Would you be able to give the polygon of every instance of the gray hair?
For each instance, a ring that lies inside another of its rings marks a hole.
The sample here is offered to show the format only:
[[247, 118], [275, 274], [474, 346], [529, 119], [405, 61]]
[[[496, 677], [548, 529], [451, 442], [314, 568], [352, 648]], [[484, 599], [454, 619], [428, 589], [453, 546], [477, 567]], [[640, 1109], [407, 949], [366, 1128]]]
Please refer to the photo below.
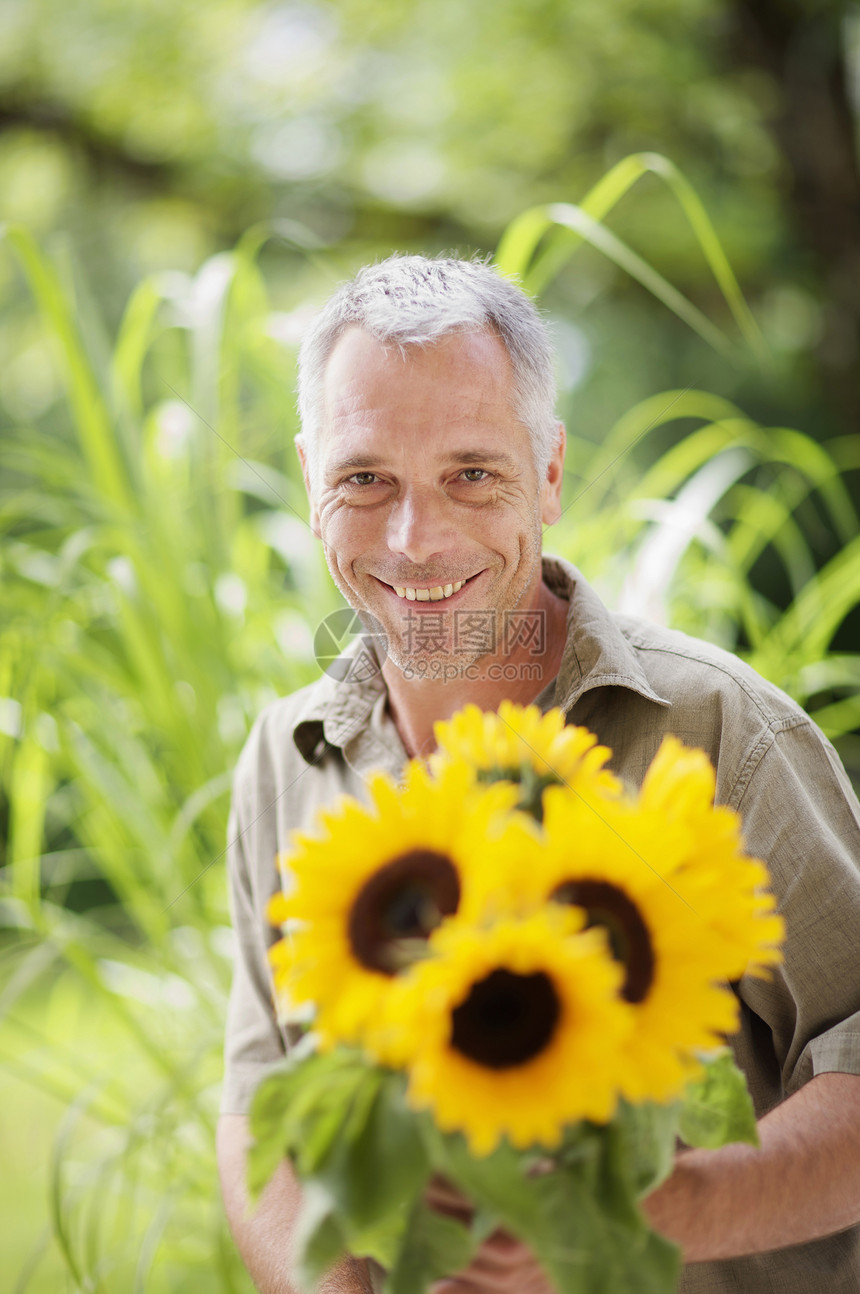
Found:
[[319, 425], [325, 367], [338, 340], [349, 326], [358, 326], [378, 341], [404, 347], [425, 345], [457, 331], [492, 330], [504, 344], [511, 363], [517, 412], [529, 432], [539, 479], [543, 479], [557, 441], [553, 352], [544, 321], [533, 303], [522, 290], [483, 261], [395, 255], [375, 265], [365, 267], [331, 297], [306, 334], [298, 358], [298, 404], [302, 430], [296, 439], [306, 454], [311, 482], [317, 482]]

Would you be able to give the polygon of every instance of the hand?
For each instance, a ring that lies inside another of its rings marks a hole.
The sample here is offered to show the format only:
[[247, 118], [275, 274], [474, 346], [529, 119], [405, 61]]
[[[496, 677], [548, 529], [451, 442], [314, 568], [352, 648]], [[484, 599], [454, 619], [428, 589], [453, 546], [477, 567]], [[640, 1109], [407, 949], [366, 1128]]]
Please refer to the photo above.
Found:
[[527, 1246], [504, 1230], [497, 1230], [483, 1242], [468, 1267], [451, 1277], [434, 1283], [431, 1287], [432, 1294], [555, 1294], [552, 1285]]
[[425, 1201], [429, 1206], [445, 1216], [460, 1222], [468, 1227], [471, 1223], [474, 1210], [468, 1201], [444, 1178], [438, 1174], [434, 1174], [427, 1187], [425, 1194]]
[[[507, 1232], [500, 1229], [491, 1234], [481, 1245], [468, 1266], [452, 1276], [434, 1283], [431, 1289], [432, 1294], [554, 1294], [553, 1288], [528, 1247]], [[432, 1179], [425, 1196], [427, 1203], [438, 1211], [467, 1225], [471, 1222], [473, 1211], [468, 1202], [440, 1176]]]

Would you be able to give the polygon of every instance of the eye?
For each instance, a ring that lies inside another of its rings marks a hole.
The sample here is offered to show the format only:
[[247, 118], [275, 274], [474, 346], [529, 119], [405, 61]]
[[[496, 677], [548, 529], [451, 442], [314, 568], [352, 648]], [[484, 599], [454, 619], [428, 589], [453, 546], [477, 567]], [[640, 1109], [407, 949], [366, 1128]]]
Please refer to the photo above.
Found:
[[368, 486], [376, 483], [378, 479], [375, 473], [369, 472], [358, 472], [349, 477], [348, 481], [359, 486]]
[[484, 469], [478, 468], [465, 468], [462, 473], [463, 478], [470, 483], [479, 483], [488, 478], [491, 474]]

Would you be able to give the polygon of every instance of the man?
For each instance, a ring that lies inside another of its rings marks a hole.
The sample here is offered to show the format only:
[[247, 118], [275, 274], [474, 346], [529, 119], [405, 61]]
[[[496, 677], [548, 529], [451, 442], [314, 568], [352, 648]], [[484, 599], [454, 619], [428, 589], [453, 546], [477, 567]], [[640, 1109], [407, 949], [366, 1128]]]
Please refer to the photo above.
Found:
[[[243, 1184], [247, 1110], [254, 1085], [285, 1046], [273, 1014], [264, 946], [277, 936], [265, 923], [265, 903], [277, 883], [273, 855], [342, 791], [362, 796], [365, 774], [378, 766], [399, 774], [407, 757], [431, 752], [433, 725], [470, 701], [495, 710], [502, 699], [559, 706], [613, 749], [613, 768], [637, 784], [666, 732], [707, 751], [717, 769], [718, 799], [743, 813], [747, 849], [767, 860], [788, 932], [784, 963], [771, 978], [740, 981], [741, 1029], [732, 1043], [750, 1084], [760, 1122], [761, 1146], [680, 1152], [672, 1177], [645, 1202], [650, 1221], [684, 1249], [684, 1293], [728, 1290], [815, 1294], [860, 1290], [860, 812], [835, 752], [792, 701], [725, 652], [647, 623], [609, 614], [575, 568], [541, 556], [541, 530], [560, 516], [565, 431], [555, 418], [551, 352], [541, 319], [523, 293], [482, 264], [408, 257], [364, 270], [330, 300], [303, 346], [300, 364], [301, 457], [315, 530], [338, 588], [387, 646], [379, 672], [327, 678], [271, 706], [256, 723], [237, 770], [230, 829], [230, 881], [238, 948], [228, 1027], [219, 1156], [226, 1207], [239, 1247], [261, 1291], [289, 1292], [289, 1232], [300, 1196], [285, 1165], [253, 1216], [246, 1216]], [[545, 1278], [524, 1245], [499, 1233], [484, 1244], [469, 1269], [439, 1286], [450, 1291], [549, 1294]], [[347, 1293], [370, 1288], [366, 1265], [349, 1260], [329, 1274], [324, 1289]], [[433, 1197], [440, 1208], [459, 1209], [440, 1184]]]

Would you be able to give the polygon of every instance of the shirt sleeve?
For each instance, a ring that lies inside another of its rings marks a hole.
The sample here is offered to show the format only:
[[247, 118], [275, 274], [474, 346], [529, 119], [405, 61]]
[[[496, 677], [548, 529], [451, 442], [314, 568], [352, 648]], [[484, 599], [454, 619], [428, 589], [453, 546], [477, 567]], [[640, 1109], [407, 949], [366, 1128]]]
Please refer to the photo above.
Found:
[[745, 976], [738, 989], [742, 1000], [769, 1028], [785, 1095], [791, 1094], [817, 1074], [834, 1071], [860, 1075], [860, 806], [835, 750], [812, 722], [808, 719], [776, 730], [749, 763], [737, 797], [748, 850], [766, 862], [786, 929], [783, 961], [768, 978]]
[[268, 823], [252, 812], [242, 797], [242, 766], [239, 762], [228, 825], [227, 866], [230, 908], [234, 934], [234, 960], [232, 985], [229, 999], [224, 1049], [225, 1069], [220, 1112], [247, 1114], [256, 1087], [271, 1064], [283, 1059], [287, 1046], [286, 1036], [277, 1023], [267, 951], [278, 935], [265, 919], [265, 905], [277, 885], [273, 842], [269, 840]]

